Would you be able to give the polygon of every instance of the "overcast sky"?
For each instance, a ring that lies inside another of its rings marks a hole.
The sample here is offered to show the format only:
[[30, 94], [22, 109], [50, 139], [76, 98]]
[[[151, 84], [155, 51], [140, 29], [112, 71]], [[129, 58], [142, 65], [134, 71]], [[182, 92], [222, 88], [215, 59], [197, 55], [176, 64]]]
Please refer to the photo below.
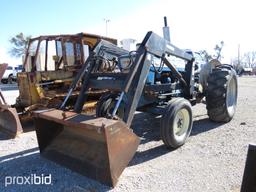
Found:
[[39, 0], [35, 1], [31, 0], [22, 1], [16, 0], [3, 0], [1, 3], [0, 22], [2, 26], [0, 36], [0, 62], [6, 62], [13, 65], [21, 63], [21, 59], [16, 59], [12, 58], [7, 54], [10, 47], [8, 40], [17, 33], [22, 32], [27, 35], [37, 36], [45, 34], [56, 34], [86, 32], [102, 35], [106, 35], [106, 25], [103, 18], [109, 19], [108, 26], [108, 36], [119, 39], [128, 38], [133, 38], [139, 41], [145, 36], [146, 32], [151, 30], [162, 35], [163, 17], [167, 16], [169, 25], [171, 32], [171, 39], [172, 43], [181, 48], [189, 48], [195, 50], [200, 50], [205, 49], [211, 52], [216, 44], [223, 40], [225, 44], [223, 49], [224, 53], [224, 57], [223, 62], [229, 62], [231, 58], [237, 56], [237, 52], [238, 44], [240, 44], [241, 52], [256, 50], [256, 38], [255, 15], [256, 1], [250, 0], [236, 0], [232, 1], [216, 0], [139, 0], [105, 0], [94, 0], [96, 1], [82, 0], [71, 1], [65, 0]]

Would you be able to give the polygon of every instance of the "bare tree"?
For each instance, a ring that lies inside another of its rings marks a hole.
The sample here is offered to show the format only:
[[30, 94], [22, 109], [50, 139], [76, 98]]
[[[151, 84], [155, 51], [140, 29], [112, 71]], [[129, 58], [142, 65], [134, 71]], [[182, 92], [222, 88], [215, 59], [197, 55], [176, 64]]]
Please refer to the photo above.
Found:
[[215, 53], [214, 57], [218, 60], [222, 60], [220, 59], [224, 57], [221, 55], [221, 52], [224, 45], [224, 41], [221, 41], [220, 44], [216, 44], [215, 49], [214, 47]]
[[256, 67], [256, 51], [249, 51], [251, 52], [246, 52], [244, 55], [243, 59], [245, 66], [246, 67], [247, 67], [251, 68]]
[[220, 61], [223, 57], [221, 51], [222, 53], [222, 49], [224, 45], [224, 41], [221, 41], [220, 44], [216, 44], [214, 48], [215, 53], [213, 55], [209, 54], [206, 50], [203, 50], [199, 51], [200, 55], [203, 57], [206, 62], [208, 62], [213, 59], [216, 59]]
[[12, 47], [10, 51], [9, 52], [12, 56], [16, 57], [20, 57], [25, 54], [25, 52], [27, 48], [29, 40], [32, 37], [30, 36], [25, 36], [22, 32], [13, 37], [9, 40], [12, 45]]
[[240, 59], [239, 60], [237, 56], [236, 58], [232, 58], [231, 60], [231, 64], [234, 68], [236, 70], [237, 74], [240, 74], [242, 72], [243, 68], [243, 63]]
[[244, 71], [244, 68], [252, 68], [254, 71], [256, 68], [256, 51], [250, 51], [245, 53], [244, 53], [243, 57], [238, 59], [238, 57], [233, 58], [232, 60], [232, 64], [235, 69], [239, 75], [240, 74]]
[[202, 56], [206, 63], [207, 61], [207, 63], [212, 59], [212, 55], [210, 55], [206, 50], [202, 50], [200, 51], [199, 52], [201, 56]]

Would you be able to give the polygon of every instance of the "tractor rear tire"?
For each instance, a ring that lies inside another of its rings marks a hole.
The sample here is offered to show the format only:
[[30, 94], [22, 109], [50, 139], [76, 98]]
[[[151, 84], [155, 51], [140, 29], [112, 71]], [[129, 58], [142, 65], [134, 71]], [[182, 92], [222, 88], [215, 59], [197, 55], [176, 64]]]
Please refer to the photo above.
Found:
[[231, 66], [227, 65], [223, 65], [216, 67], [210, 74], [208, 78], [206, 93], [206, 106], [209, 118], [213, 121], [218, 122], [229, 122], [233, 117], [235, 113], [237, 101], [237, 76], [235, 71]]
[[179, 147], [183, 145], [189, 136], [192, 129], [193, 122], [192, 115], [192, 109], [191, 105], [189, 101], [183, 98], [175, 98], [170, 101], [166, 107], [166, 110], [162, 117], [160, 121], [160, 134], [163, 141], [165, 145], [169, 148], [174, 149]]

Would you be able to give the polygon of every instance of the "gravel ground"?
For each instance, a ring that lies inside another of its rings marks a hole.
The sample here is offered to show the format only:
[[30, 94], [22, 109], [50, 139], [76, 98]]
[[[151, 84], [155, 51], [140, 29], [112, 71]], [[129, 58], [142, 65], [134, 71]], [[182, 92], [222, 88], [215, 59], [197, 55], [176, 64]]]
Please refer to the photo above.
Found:
[[[37, 146], [37, 141], [34, 131], [25, 133], [14, 139], [8, 139], [2, 134], [0, 134], [0, 191], [62, 191], [66, 192], [73, 191], [111, 191], [115, 192], [122, 191], [172, 191], [176, 192], [197, 191], [214, 191], [218, 192], [227, 191], [239, 191], [242, 179], [248, 144], [256, 141], [256, 120], [255, 116], [256, 112], [256, 77], [243, 77], [239, 79], [239, 96], [237, 110], [235, 117], [230, 123], [224, 124], [218, 124], [209, 121], [205, 107], [202, 103], [193, 107], [194, 117], [194, 124], [192, 133], [186, 144], [177, 150], [169, 151], [165, 148], [160, 138], [158, 130], [159, 124], [159, 118], [143, 113], [136, 114], [132, 126], [135, 130], [142, 140], [135, 156], [128, 167], [124, 171], [120, 178], [117, 186], [113, 189], [71, 171], [45, 159], [40, 157]], [[41, 175], [52, 174], [52, 185], [14, 185], [4, 186], [5, 176], [28, 176], [32, 174]]]
[[2, 91], [2, 92], [8, 103], [8, 104], [12, 105], [10, 104], [15, 104], [17, 96], [18, 96], [19, 92], [18, 93], [18, 88], [16, 83], [12, 83], [14, 84], [0, 84], [0, 88]]

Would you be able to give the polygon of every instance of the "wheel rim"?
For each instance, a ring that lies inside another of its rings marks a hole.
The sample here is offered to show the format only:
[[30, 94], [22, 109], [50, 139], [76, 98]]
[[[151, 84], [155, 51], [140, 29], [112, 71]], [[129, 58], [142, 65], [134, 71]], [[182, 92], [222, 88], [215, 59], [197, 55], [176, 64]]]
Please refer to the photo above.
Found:
[[177, 137], [183, 137], [187, 132], [189, 128], [190, 122], [190, 118], [189, 111], [187, 109], [183, 108], [182, 109], [178, 111], [175, 117], [174, 122], [173, 129], [174, 127], [174, 136]]
[[237, 92], [236, 87], [236, 83], [235, 78], [232, 78], [229, 83], [227, 88], [227, 92], [226, 105], [229, 113], [233, 113], [235, 109], [236, 104]]

